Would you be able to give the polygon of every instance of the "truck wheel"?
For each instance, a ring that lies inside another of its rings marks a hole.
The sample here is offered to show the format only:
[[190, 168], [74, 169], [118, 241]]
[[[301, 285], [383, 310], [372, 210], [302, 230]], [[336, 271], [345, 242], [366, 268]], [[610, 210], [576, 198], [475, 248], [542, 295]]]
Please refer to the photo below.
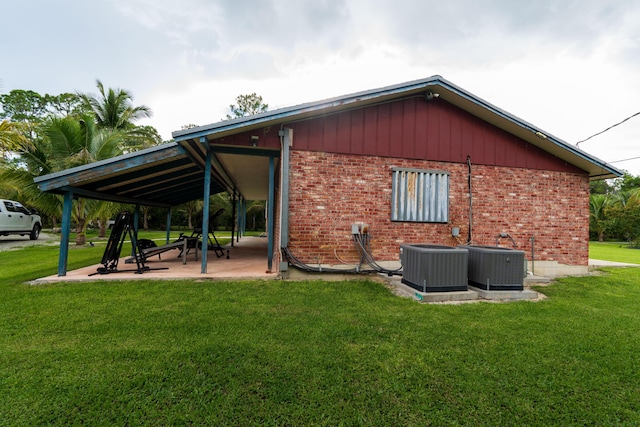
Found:
[[40, 232], [40, 228], [38, 225], [34, 225], [33, 229], [30, 234], [30, 240], [37, 240], [39, 236]]

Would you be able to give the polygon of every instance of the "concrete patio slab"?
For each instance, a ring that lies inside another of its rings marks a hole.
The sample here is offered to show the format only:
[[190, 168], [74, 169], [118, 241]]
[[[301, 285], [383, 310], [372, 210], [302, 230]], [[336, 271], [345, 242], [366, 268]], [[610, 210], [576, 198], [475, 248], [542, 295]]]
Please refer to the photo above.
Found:
[[[67, 272], [66, 276], [53, 275], [35, 280], [34, 284], [58, 282], [79, 281], [126, 280], [163, 280], [196, 279], [210, 280], [239, 279], [274, 279], [279, 277], [277, 273], [267, 271], [267, 238], [244, 236], [232, 246], [225, 247], [224, 256], [218, 258], [213, 251], [208, 251], [207, 273], [201, 273], [202, 262], [200, 250], [197, 255], [193, 251], [187, 255], [186, 264], [183, 264], [183, 259], [178, 256], [179, 250], [164, 252], [160, 258], [156, 256], [152, 257], [144, 264], [150, 269], [140, 274], [136, 272], [137, 266], [135, 262], [131, 263], [125, 262], [131, 256], [121, 257], [118, 263], [118, 271], [107, 274], [96, 274], [101, 264], [91, 266]], [[131, 249], [124, 247], [123, 253]]]

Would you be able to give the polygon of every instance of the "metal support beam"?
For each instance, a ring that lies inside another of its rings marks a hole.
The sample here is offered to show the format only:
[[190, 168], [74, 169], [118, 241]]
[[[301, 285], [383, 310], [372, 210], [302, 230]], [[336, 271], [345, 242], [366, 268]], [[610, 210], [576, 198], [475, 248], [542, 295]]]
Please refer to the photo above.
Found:
[[243, 226], [244, 228], [243, 221], [244, 223], [243, 206], [243, 200], [244, 200], [242, 196], [241, 195], [238, 199], [237, 205], [238, 217], [238, 229], [236, 235], [236, 242], [239, 242], [239, 240], [243, 231]]
[[269, 188], [267, 206], [268, 210], [267, 217], [268, 224], [267, 225], [268, 251], [268, 266], [267, 271], [272, 272], [273, 263], [274, 241], [274, 215], [275, 193], [275, 161], [272, 156], [269, 160]]
[[[201, 271], [202, 275], [207, 273], [208, 249], [209, 220], [210, 202], [211, 174], [212, 153], [208, 143], [206, 143], [206, 138], [201, 138], [201, 142], [206, 145], [206, 156], [204, 176], [203, 210], [202, 231], [202, 247], [201, 251], [202, 258]], [[182, 255], [186, 257], [186, 254]]]
[[61, 228], [61, 236], [58, 269], [58, 276], [66, 276], [68, 256], [70, 231], [72, 207], [73, 205], [73, 192], [69, 191], [64, 193], [63, 208]]
[[242, 201], [242, 210], [241, 217], [242, 219], [241, 236], [244, 237], [246, 231], [247, 213], [247, 200], [243, 198]]
[[165, 244], [168, 244], [170, 239], [171, 225], [171, 208], [169, 208], [167, 213], [166, 230], [166, 240]]
[[231, 247], [234, 247], [235, 235], [236, 229], [237, 211], [236, 207], [237, 207], [236, 197], [237, 193], [237, 189], [234, 188], [233, 192], [232, 209], [232, 220], [231, 224], [232, 228], [231, 233]]
[[131, 257], [135, 258], [136, 254], [137, 240], [139, 224], [140, 210], [140, 206], [141, 205], [137, 204], [135, 206], [133, 218], [133, 227], [132, 240]]

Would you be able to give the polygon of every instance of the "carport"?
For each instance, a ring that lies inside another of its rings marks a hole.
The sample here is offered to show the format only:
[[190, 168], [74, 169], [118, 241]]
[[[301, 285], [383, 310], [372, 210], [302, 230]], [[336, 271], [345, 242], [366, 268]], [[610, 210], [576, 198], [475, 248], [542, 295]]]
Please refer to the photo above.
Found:
[[[194, 200], [203, 199], [202, 235], [207, 236], [209, 229], [209, 196], [227, 191], [233, 198], [233, 217], [238, 219], [237, 229], [232, 230], [232, 244], [243, 232], [247, 200], [267, 200], [267, 230], [268, 240], [267, 271], [271, 271], [274, 257], [274, 231], [276, 174], [280, 161], [280, 150], [279, 137], [271, 147], [264, 147], [264, 129], [260, 128], [260, 133], [253, 136], [250, 126], [245, 140], [241, 140], [244, 134], [237, 135], [232, 144], [224, 144], [217, 129], [199, 129], [196, 135], [188, 130], [174, 133], [175, 141], [150, 148], [36, 178], [35, 182], [42, 191], [63, 195], [63, 207], [58, 276], [66, 276], [73, 199], [80, 197], [135, 205], [134, 220], [136, 225], [140, 206], [167, 208], [167, 242], [171, 223], [171, 212], [173, 207]], [[202, 245], [201, 261], [201, 273], [207, 273], [208, 250], [206, 245]], [[237, 124], [243, 119], [221, 123], [224, 125]], [[219, 137], [212, 138], [212, 133]]]

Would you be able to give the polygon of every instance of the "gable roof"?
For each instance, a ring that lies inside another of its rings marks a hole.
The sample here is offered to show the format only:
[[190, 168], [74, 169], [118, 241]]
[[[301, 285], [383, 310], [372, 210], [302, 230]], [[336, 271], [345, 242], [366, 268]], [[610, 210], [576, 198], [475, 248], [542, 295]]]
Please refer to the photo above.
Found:
[[[223, 137], [318, 116], [391, 101], [410, 96], [424, 96], [429, 92], [481, 119], [585, 171], [592, 180], [622, 176], [620, 170], [566, 142], [464, 90], [439, 76], [433, 77], [274, 110], [251, 116], [173, 132], [174, 142], [51, 174], [39, 177], [34, 180], [41, 190], [60, 194], [70, 191], [79, 196], [97, 199], [154, 206], [173, 206], [202, 198], [204, 191], [204, 170], [207, 146], [212, 141]], [[278, 160], [279, 150], [273, 148], [231, 147], [213, 147], [211, 194], [236, 189], [247, 199], [267, 200], [270, 159]]]
[[481, 119], [522, 139], [587, 172], [592, 180], [621, 176], [622, 172], [609, 164], [549, 133], [457, 86], [438, 75], [427, 78], [327, 99], [269, 111], [260, 114], [173, 132], [173, 139], [185, 146], [192, 145], [202, 138], [212, 140], [236, 133], [301, 120], [307, 118], [390, 101], [400, 98], [417, 95], [431, 93]]

